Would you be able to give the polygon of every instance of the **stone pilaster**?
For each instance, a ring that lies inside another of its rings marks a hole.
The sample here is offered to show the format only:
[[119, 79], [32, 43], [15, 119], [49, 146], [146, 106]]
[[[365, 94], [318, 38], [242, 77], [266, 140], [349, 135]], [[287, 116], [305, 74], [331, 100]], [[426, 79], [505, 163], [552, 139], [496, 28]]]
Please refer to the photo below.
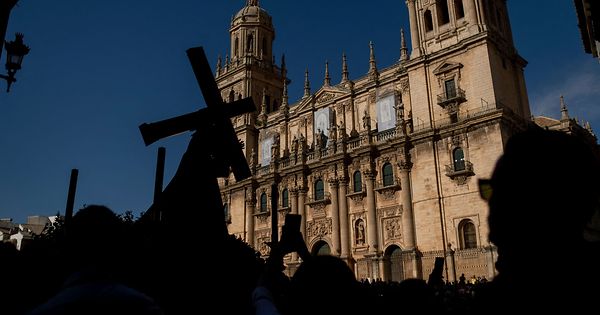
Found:
[[368, 250], [370, 254], [376, 254], [378, 249], [377, 236], [377, 230], [378, 232], [375, 198], [374, 184], [375, 180], [376, 172], [371, 170], [364, 171], [366, 177], [367, 203], [367, 238]]
[[339, 180], [339, 186], [338, 190], [339, 196], [339, 216], [341, 248], [341, 258], [345, 260], [350, 257], [350, 237], [349, 228], [350, 230], [349, 222], [347, 200], [347, 194], [348, 180], [345, 178]]
[[399, 163], [401, 188], [400, 196], [402, 207], [403, 207], [402, 220], [403, 241], [407, 250], [414, 249], [416, 245], [415, 242], [415, 228], [411, 193], [410, 170], [412, 167], [412, 163], [403, 161]]
[[300, 229], [304, 239], [306, 241], [307, 237], [306, 236], [306, 207], [305, 203], [307, 192], [306, 188], [302, 187], [301, 186], [298, 190], [298, 212], [301, 216], [301, 227]]
[[329, 180], [331, 200], [331, 207], [332, 229], [332, 237], [331, 235], [332, 243], [332, 255], [339, 256], [340, 252], [340, 217], [339, 213], [338, 192], [338, 180], [334, 178]]
[[254, 217], [256, 200], [252, 188], [247, 190], [246, 198], [245, 203], [246, 201], [246, 241], [250, 246], [254, 247]]

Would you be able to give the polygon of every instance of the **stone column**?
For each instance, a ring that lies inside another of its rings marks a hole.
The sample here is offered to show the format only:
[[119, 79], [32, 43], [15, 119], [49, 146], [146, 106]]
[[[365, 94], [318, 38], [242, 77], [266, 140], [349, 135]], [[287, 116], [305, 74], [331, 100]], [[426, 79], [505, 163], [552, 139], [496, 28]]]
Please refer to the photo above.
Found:
[[447, 281], [453, 282], [457, 280], [456, 274], [455, 259], [455, 251], [451, 248], [449, 247], [446, 253], [446, 260], [448, 275]]
[[338, 193], [338, 180], [334, 178], [329, 180], [330, 187], [331, 201], [331, 207], [332, 229], [332, 252], [331, 250], [333, 256], [339, 256], [340, 252], [340, 218], [339, 214]]
[[339, 215], [341, 250], [341, 258], [345, 260], [350, 257], [350, 243], [349, 222], [347, 200], [346, 193], [347, 195], [348, 180], [345, 178], [339, 180], [339, 187], [338, 191], [339, 195]]
[[420, 42], [419, 30], [418, 26], [417, 15], [415, 4], [416, 0], [405, 0], [408, 7], [409, 15], [410, 26], [411, 36], [411, 41], [412, 51], [410, 55], [411, 59], [417, 57], [421, 55]]
[[465, 1], [464, 2], [464, 6], [466, 18], [469, 24], [469, 30], [470, 30], [475, 27], [475, 32], [479, 31], [479, 24], [477, 20], [477, 16], [476, 11], [474, 0], [467, 0]]
[[379, 278], [383, 281], [387, 281], [389, 279], [386, 279], [385, 274], [385, 262], [384, 257], [378, 257], [379, 269], [379, 274], [377, 278]]
[[368, 170], [364, 172], [366, 177], [367, 203], [367, 243], [369, 247], [368, 250], [370, 254], [377, 254], [377, 229], [377, 220], [375, 200], [374, 181], [375, 181], [376, 171]]
[[410, 174], [410, 170], [412, 167], [412, 163], [408, 162], [399, 162], [400, 173], [401, 191], [400, 190], [401, 203], [403, 208], [402, 217], [402, 222], [403, 240], [407, 250], [411, 250], [415, 248], [415, 230], [413, 213], [411, 191]]
[[[290, 188], [291, 206], [291, 214], [298, 214], [298, 189], [296, 188], [292, 188], [291, 190]], [[298, 261], [298, 254], [295, 252], [293, 252], [291, 258], [293, 263]]]
[[254, 198], [254, 194], [251, 188], [247, 191], [245, 203], [246, 201], [246, 241], [250, 246], [254, 247], [254, 221], [255, 207], [256, 199]]
[[300, 214], [302, 218], [301, 219], [301, 226], [300, 230], [302, 234], [305, 241], [305, 243], [307, 239], [306, 230], [306, 220], [305, 203], [307, 191], [306, 188], [302, 187], [298, 189], [298, 214]]

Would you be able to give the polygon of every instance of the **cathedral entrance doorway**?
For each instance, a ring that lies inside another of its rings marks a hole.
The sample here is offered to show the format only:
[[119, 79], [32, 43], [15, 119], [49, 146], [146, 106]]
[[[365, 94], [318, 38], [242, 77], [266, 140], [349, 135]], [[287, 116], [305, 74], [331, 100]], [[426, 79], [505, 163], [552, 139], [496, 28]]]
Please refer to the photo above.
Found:
[[396, 245], [391, 245], [386, 249], [384, 257], [384, 264], [385, 280], [390, 281], [400, 282], [404, 279], [404, 275], [402, 261], [402, 250]]

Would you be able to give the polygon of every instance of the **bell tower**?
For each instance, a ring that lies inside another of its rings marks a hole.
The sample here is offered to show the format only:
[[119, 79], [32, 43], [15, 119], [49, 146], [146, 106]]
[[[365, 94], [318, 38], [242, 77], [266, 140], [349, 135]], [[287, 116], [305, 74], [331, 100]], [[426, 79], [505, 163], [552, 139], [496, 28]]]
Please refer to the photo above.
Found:
[[528, 121], [531, 116], [523, 72], [527, 62], [518, 53], [514, 46], [506, 0], [406, 0], [409, 16], [412, 49], [410, 55], [410, 59], [406, 66], [412, 86], [411, 97], [420, 98], [424, 95], [431, 95], [427, 104], [415, 104], [412, 109], [414, 119], [424, 125], [435, 126], [445, 120], [455, 123], [460, 115], [495, 108], [507, 108], [514, 114]]
[[[262, 121], [268, 118], [268, 114], [277, 112], [282, 103], [284, 80], [286, 76], [285, 62], [282, 57], [281, 66], [276, 65], [273, 50], [273, 42], [275, 38], [275, 32], [272, 21], [272, 17], [261, 7], [258, 0], [247, 0], [243, 8], [236, 13], [232, 18], [229, 31], [230, 35], [230, 48], [223, 61], [219, 56], [216, 72], [216, 79], [223, 98], [227, 102], [247, 97], [252, 97], [257, 108], [257, 112], [236, 117], [233, 122], [239, 139], [245, 142], [245, 153], [248, 160], [253, 152], [258, 152], [258, 129]], [[259, 115], [264, 119], [257, 119]]]
[[406, 0], [409, 12], [412, 49], [411, 57], [416, 57], [425, 54], [430, 54], [460, 42], [465, 39], [477, 35], [487, 35], [503, 42], [506, 47], [514, 48], [511, 30], [508, 15], [506, 0]]

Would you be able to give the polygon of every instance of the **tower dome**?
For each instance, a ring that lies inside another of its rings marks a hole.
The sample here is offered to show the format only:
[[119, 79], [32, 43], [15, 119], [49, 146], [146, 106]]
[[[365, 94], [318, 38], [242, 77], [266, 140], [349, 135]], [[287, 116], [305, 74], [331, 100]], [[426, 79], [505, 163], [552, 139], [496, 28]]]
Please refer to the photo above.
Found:
[[272, 29], [272, 18], [264, 9], [259, 6], [259, 0], [247, 0], [245, 6], [241, 10], [237, 12], [235, 16], [233, 17], [231, 27], [244, 23], [258, 23], [268, 27]]

